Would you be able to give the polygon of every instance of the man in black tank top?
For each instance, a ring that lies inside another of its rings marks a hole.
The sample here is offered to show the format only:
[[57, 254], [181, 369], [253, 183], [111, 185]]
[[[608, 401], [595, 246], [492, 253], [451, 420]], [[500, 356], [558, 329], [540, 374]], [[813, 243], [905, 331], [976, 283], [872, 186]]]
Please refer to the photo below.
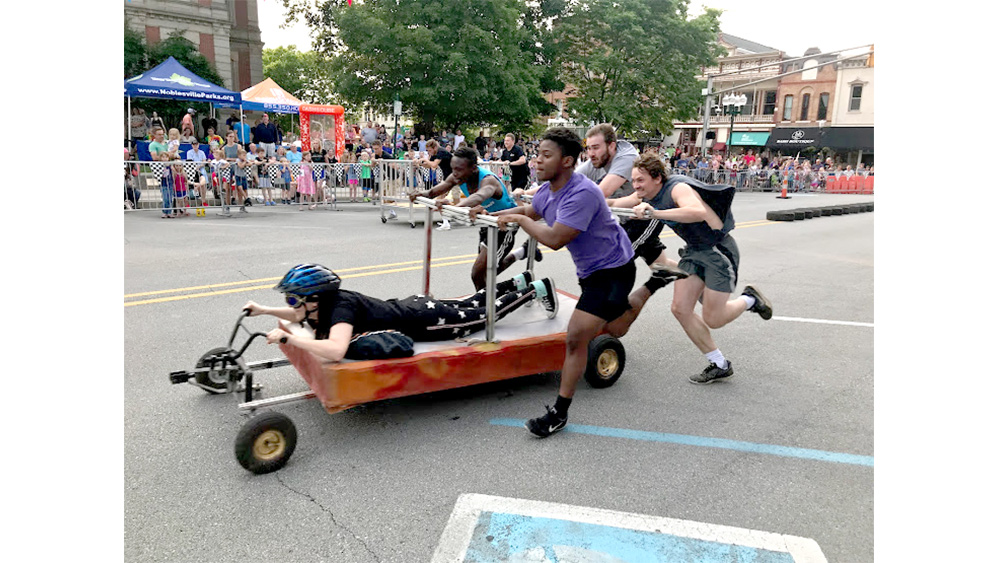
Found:
[[[737, 286], [739, 253], [735, 240], [729, 234], [735, 225], [731, 210], [735, 187], [720, 185], [709, 185], [682, 175], [668, 176], [662, 160], [648, 153], [636, 160], [632, 172], [633, 194], [608, 203], [613, 207], [633, 207], [638, 217], [643, 217], [648, 212], [671, 228], [687, 245], [680, 250], [681, 259], [677, 267], [689, 274], [687, 278], [677, 280], [674, 285], [672, 311], [691, 340], [708, 359], [709, 365], [703, 372], [689, 377], [691, 383], [708, 384], [734, 375], [732, 365], [723, 355], [715, 344], [710, 331], [727, 325], [748, 310], [758, 313], [765, 321], [772, 316], [771, 304], [758, 290], [748, 285], [737, 299], [728, 299]], [[701, 316], [695, 313], [695, 306], [700, 299], [703, 304]]]

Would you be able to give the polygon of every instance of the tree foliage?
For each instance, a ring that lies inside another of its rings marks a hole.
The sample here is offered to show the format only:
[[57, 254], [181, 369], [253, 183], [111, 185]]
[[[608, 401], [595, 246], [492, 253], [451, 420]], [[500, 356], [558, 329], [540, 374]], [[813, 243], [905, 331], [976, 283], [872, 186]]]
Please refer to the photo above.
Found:
[[[263, 75], [272, 79], [282, 88], [305, 103], [320, 104], [344, 104], [342, 97], [336, 92], [335, 85], [331, 72], [331, 62], [317, 52], [301, 52], [291, 45], [263, 50]], [[293, 122], [297, 122], [297, 116], [289, 114], [273, 114], [272, 120], [278, 122], [284, 131], [293, 131]]]
[[686, 120], [695, 116], [703, 99], [699, 93], [704, 84], [696, 78], [703, 66], [711, 65], [720, 53], [716, 43], [720, 11], [710, 9], [697, 18], [688, 19], [687, 0], [582, 0], [571, 5], [568, 13], [556, 22], [555, 35], [558, 42], [557, 59], [562, 79], [575, 89], [567, 104], [569, 112], [579, 121], [610, 122], [626, 134], [640, 135], [657, 130], [663, 133], [671, 131], [673, 120]]
[[334, 74], [338, 89], [349, 101], [363, 101], [388, 110], [398, 94], [405, 111], [421, 121], [420, 132], [436, 125], [446, 127], [498, 124], [510, 127], [526, 126], [544, 104], [540, 88], [547, 51], [537, 45], [539, 30], [524, 23], [535, 18], [522, 0], [357, 0], [352, 7], [341, 0], [282, 0], [290, 15], [302, 16], [313, 31], [315, 49], [335, 62]]
[[[140, 33], [130, 30], [126, 24], [124, 46], [124, 69], [125, 79], [132, 78], [162, 63], [172, 56], [183, 66], [212, 83], [222, 86], [222, 79], [212, 64], [201, 54], [196, 46], [178, 32], [173, 33], [165, 39], [151, 46], [146, 45], [144, 37]], [[190, 106], [203, 116], [208, 115], [209, 103], [148, 98], [143, 98], [140, 103], [133, 99], [133, 105], [141, 105], [146, 111], [147, 116], [151, 116], [154, 111], [163, 118], [168, 128], [177, 125]]]

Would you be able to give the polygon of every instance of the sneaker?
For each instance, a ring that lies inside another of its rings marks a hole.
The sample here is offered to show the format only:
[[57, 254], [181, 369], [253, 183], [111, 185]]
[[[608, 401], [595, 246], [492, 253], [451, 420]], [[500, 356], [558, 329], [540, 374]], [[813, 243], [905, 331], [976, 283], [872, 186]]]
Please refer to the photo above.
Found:
[[533, 273], [530, 271], [526, 271], [521, 274], [514, 276], [513, 280], [515, 284], [515, 288], [518, 290], [524, 289], [531, 285], [534, 280]]
[[679, 268], [664, 264], [660, 264], [654, 263], [649, 266], [651, 270], [651, 276], [658, 279], [662, 280], [667, 284], [677, 280], [686, 278], [690, 275]]
[[[537, 262], [543, 261], [543, 256], [541, 251], [536, 244], [534, 260]], [[527, 258], [528, 246], [529, 242], [527, 239], [522, 246], [524, 249], [525, 258]]]
[[689, 377], [689, 381], [696, 384], [709, 384], [721, 379], [728, 378], [734, 374], [731, 362], [727, 360], [725, 369], [718, 367], [714, 362], [709, 364], [700, 374], [693, 375]]
[[540, 438], [544, 438], [565, 428], [569, 417], [560, 418], [557, 414], [555, 409], [546, 404], [546, 412], [543, 416], [528, 420], [525, 424], [525, 428], [532, 434]]
[[397, 213], [393, 210], [390, 210], [389, 219], [397, 219], [398, 217]]
[[[541, 302], [547, 313], [549, 319], [555, 318], [558, 314], [559, 302], [558, 295], [553, 281], [549, 277], [542, 280], [533, 282], [536, 288], [536, 299]], [[542, 288], [538, 288], [539, 284], [541, 284]], [[540, 295], [544, 292], [544, 295]]]
[[248, 212], [245, 207], [240, 207], [240, 212], [244, 213], [248, 213]]
[[741, 294], [754, 298], [755, 302], [753, 306], [749, 310], [757, 313], [765, 320], [771, 319], [772, 315], [772, 309], [770, 301], [752, 286], [748, 285]]
[[446, 220], [444, 220], [438, 225], [437, 230], [442, 231], [446, 231], [451, 229], [450, 223]]

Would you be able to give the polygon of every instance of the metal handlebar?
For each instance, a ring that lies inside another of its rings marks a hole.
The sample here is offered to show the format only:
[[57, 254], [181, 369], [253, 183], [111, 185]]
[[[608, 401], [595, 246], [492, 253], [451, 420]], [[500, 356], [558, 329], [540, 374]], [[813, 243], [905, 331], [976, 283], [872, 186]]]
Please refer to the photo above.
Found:
[[[440, 209], [443, 215], [464, 225], [475, 225], [497, 227], [502, 217], [482, 214], [476, 216], [474, 221], [470, 220], [468, 212], [470, 208], [450, 205], [442, 205]], [[438, 201], [420, 196], [414, 199], [414, 202], [434, 209], [438, 209]]]

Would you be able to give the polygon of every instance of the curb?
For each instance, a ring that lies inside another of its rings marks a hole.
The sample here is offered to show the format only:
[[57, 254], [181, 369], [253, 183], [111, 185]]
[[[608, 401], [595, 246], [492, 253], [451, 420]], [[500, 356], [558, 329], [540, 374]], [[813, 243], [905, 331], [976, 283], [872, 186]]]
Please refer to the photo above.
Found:
[[799, 208], [793, 209], [768, 211], [766, 214], [766, 219], [772, 221], [794, 221], [822, 217], [869, 212], [874, 212], [874, 202], [869, 202], [865, 203], [856, 203], [809, 208]]

